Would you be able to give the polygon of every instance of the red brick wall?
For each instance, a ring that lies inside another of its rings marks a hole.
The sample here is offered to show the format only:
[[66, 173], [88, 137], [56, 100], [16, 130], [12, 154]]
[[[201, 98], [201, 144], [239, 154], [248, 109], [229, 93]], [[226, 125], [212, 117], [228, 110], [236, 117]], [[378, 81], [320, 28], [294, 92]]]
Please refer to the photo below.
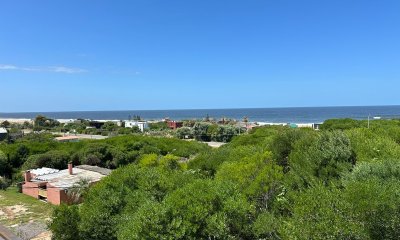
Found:
[[55, 205], [60, 205], [61, 201], [60, 192], [63, 191], [58, 188], [52, 187], [51, 185], [47, 185], [47, 201]]
[[65, 190], [54, 187], [48, 184], [47, 187], [47, 201], [55, 205], [59, 205], [62, 203], [70, 203], [70, 200], [68, 195]]
[[60, 201], [63, 203], [67, 203], [67, 204], [71, 203], [70, 197], [68, 195], [65, 190], [60, 190]]
[[179, 128], [183, 126], [183, 123], [182, 122], [170, 121], [168, 122], [167, 123], [169, 128], [174, 129], [175, 129]]
[[26, 183], [22, 185], [22, 192], [27, 195], [31, 196], [35, 198], [38, 198], [38, 191], [39, 183], [33, 182], [26, 182]]
[[55, 205], [59, 205], [62, 203], [69, 203], [70, 201], [68, 194], [64, 190], [54, 187], [50, 185], [45, 182], [40, 183], [36, 182], [28, 182], [22, 185], [22, 192], [27, 195], [31, 196], [38, 199], [39, 197], [38, 195], [40, 186], [44, 186], [47, 184], [47, 201]]

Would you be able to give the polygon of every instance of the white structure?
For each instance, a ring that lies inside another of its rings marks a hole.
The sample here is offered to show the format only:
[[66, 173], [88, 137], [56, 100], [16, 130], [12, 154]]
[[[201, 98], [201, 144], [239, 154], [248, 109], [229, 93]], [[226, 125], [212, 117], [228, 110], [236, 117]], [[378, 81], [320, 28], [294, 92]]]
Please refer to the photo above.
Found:
[[129, 121], [125, 121], [125, 127], [127, 128], [131, 128], [135, 126], [137, 126], [141, 132], [144, 132], [145, 129], [149, 128], [148, 123], [145, 121], [137, 121], [127, 120]]
[[3, 128], [0, 128], [0, 141], [6, 139], [6, 138], [8, 134], [7, 129]]
[[2, 128], [1, 126], [0, 131], [0, 133], [3, 134], [7, 134], [8, 133], [6, 129], [7, 128]]

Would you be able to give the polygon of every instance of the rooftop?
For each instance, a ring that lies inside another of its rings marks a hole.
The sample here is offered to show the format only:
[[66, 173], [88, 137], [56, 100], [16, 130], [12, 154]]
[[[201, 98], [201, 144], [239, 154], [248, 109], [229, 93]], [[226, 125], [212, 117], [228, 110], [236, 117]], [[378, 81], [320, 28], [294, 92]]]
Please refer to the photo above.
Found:
[[[110, 174], [111, 170], [95, 166], [82, 165], [73, 167], [73, 175], [69, 174], [68, 169], [60, 170], [46, 174], [40, 175], [35, 176], [32, 180], [34, 182], [48, 182], [51, 186], [63, 189], [67, 189], [72, 187], [80, 181], [84, 179], [90, 182], [97, 182], [102, 178]], [[42, 170], [42, 172], [46, 172], [46, 170]], [[36, 170], [32, 170], [32, 172]]]
[[60, 137], [56, 137], [55, 140], [60, 141], [67, 140], [71, 140], [80, 139], [76, 136], [64, 136]]
[[91, 171], [96, 172], [97, 172], [104, 175], [108, 175], [110, 174], [112, 170], [109, 169], [96, 166], [86, 165], [80, 165], [75, 167], [78, 168]]
[[44, 168], [39, 168], [30, 170], [31, 173], [37, 176], [49, 174], [57, 172], [61, 171], [60, 170], [51, 168], [43, 167]]

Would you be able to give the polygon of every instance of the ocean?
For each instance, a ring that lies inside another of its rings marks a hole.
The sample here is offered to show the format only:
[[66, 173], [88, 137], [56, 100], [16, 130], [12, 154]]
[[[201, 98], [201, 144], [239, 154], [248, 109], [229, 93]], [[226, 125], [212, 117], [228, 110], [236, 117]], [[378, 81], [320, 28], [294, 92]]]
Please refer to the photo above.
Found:
[[40, 114], [51, 118], [60, 119], [75, 119], [79, 118], [100, 120], [127, 120], [130, 116], [139, 115], [142, 119], [149, 120], [159, 120], [167, 117], [173, 120], [196, 119], [206, 118], [207, 114], [210, 118], [219, 119], [223, 117], [240, 120], [244, 117], [248, 117], [249, 121], [256, 122], [294, 123], [320, 123], [327, 119], [336, 118], [342, 118], [365, 119], [379, 116], [383, 119], [396, 118], [400, 118], [400, 106], [356, 106], [354, 107], [304, 107], [282, 108], [252, 108], [230, 109], [201, 109], [179, 110], [136, 110], [114, 111], [83, 111], [61, 112], [31, 112], [9, 113], [0, 113], [0, 118], [27, 118], [31, 119]]

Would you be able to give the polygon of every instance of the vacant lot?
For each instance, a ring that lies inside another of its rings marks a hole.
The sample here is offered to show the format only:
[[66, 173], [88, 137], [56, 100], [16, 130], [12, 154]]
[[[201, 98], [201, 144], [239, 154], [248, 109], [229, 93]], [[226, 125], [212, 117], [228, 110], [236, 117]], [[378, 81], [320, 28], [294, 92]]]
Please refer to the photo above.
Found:
[[52, 212], [53, 206], [51, 205], [20, 193], [18, 193], [16, 188], [12, 187], [5, 191], [0, 190], [0, 223], [12, 230], [24, 239], [29, 239], [45, 231], [46, 229], [46, 224], [50, 217]]

